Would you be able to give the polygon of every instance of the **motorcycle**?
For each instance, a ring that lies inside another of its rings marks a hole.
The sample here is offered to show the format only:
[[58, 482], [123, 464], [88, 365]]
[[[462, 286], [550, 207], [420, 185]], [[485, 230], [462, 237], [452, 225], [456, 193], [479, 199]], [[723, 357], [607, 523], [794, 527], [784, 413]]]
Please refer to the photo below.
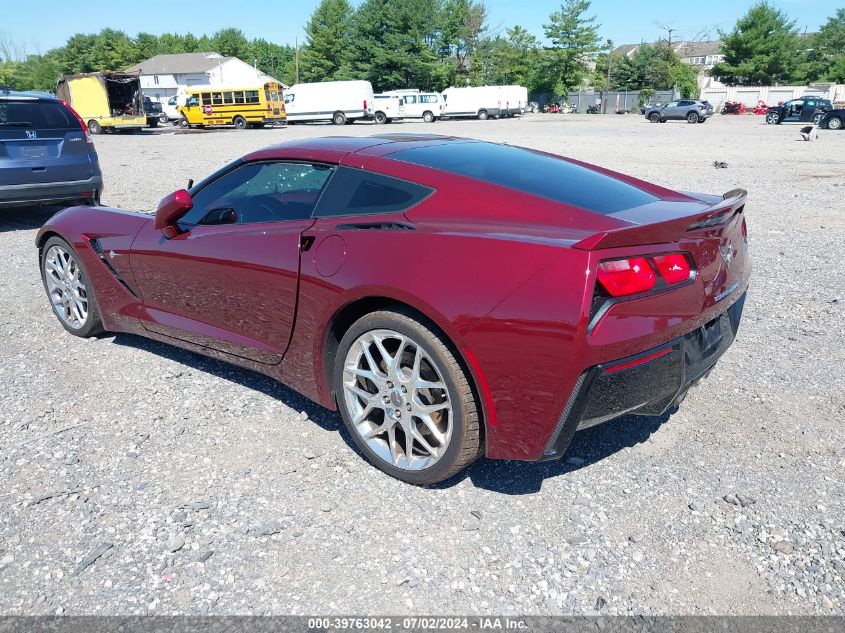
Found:
[[586, 113], [589, 114], [596, 114], [600, 113], [601, 109], [600, 105], [589, 105], [587, 108]]
[[753, 114], [758, 115], [763, 115], [767, 114], [768, 110], [767, 104], [763, 101], [759, 99], [757, 106], [752, 110]]
[[727, 101], [723, 106], [721, 113], [722, 115], [731, 114], [739, 115], [740, 114], [745, 114], [746, 110], [745, 105], [740, 102], [735, 102]]

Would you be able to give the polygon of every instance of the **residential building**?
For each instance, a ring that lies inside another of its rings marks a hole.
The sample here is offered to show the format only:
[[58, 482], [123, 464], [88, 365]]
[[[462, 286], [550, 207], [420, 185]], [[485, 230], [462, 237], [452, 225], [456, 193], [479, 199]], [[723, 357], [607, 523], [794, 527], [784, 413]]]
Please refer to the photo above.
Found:
[[226, 57], [214, 52], [157, 55], [130, 67], [125, 71], [139, 73], [144, 95], [164, 103], [169, 97], [174, 96], [191, 86], [200, 85], [239, 87], [244, 86], [257, 85], [276, 80], [236, 57]]

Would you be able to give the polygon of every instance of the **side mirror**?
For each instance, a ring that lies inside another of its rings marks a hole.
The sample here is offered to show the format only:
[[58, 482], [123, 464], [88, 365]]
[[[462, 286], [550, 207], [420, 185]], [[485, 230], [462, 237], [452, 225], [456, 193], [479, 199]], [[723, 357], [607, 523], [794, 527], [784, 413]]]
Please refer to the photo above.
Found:
[[177, 225], [178, 220], [182, 218], [193, 206], [193, 202], [191, 196], [188, 191], [184, 189], [180, 189], [162, 199], [156, 211], [154, 227], [162, 232], [168, 240], [178, 235], [180, 231]]

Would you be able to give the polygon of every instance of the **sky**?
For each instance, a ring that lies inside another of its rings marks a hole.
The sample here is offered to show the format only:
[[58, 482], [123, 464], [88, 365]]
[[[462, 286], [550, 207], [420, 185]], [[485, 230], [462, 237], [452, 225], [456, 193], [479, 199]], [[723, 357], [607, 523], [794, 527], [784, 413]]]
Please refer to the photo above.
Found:
[[[233, 0], [165, 0], [160, 3], [139, 1], [89, 0], [36, 0], [32, 3], [13, 0], [0, 0], [0, 31], [6, 38], [24, 46], [27, 53], [41, 53], [63, 44], [69, 36], [79, 32], [90, 33], [109, 27], [134, 35], [142, 31], [153, 33], [173, 32], [211, 35], [216, 30], [230, 26], [240, 28], [248, 38], [259, 37], [281, 44], [293, 44], [297, 37], [302, 41], [304, 34], [303, 28], [319, 0], [280, 1], [241, 5]], [[666, 33], [660, 25], [673, 28], [672, 40], [717, 39], [717, 28], [730, 29], [738, 18], [754, 3], [750, 0], [708, 0], [704, 3], [681, 0], [593, 0], [591, 10], [599, 23], [602, 40], [611, 39], [615, 45], [655, 40]], [[560, 2], [544, 0], [484, 0], [488, 8], [488, 23], [491, 32], [504, 34], [505, 27], [519, 24], [540, 38], [543, 34], [543, 25], [551, 12], [559, 8]], [[838, 3], [822, 0], [773, 0], [773, 4], [786, 11], [800, 30], [815, 31], [833, 14]]]

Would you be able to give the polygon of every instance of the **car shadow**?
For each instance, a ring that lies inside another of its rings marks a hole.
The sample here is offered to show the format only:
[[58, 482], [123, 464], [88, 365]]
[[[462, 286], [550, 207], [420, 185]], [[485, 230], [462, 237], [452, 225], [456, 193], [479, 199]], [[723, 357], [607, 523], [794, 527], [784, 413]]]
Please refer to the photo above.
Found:
[[[446, 481], [428, 487], [440, 490], [448, 489], [468, 479], [476, 487], [507, 495], [521, 495], [538, 493], [546, 479], [563, 476], [594, 464], [620, 451], [644, 442], [670, 418], [676, 408], [660, 416], [626, 416], [576, 433], [564, 457], [556, 460], [544, 462], [526, 462], [480, 459], [469, 468]], [[366, 459], [351, 438], [338, 413], [324, 408], [275, 380], [262, 374], [170, 345], [135, 335], [121, 333], [114, 335], [112, 343], [145, 351], [173, 361], [188, 368], [215, 376], [257, 391], [278, 400], [293, 410], [306, 413], [309, 421], [317, 424], [324, 430], [338, 432], [346, 444], [362, 459]]]
[[16, 231], [38, 229], [55, 214], [65, 207], [60, 206], [33, 206], [29, 207], [16, 207], [4, 208], [0, 207], [0, 233]]

